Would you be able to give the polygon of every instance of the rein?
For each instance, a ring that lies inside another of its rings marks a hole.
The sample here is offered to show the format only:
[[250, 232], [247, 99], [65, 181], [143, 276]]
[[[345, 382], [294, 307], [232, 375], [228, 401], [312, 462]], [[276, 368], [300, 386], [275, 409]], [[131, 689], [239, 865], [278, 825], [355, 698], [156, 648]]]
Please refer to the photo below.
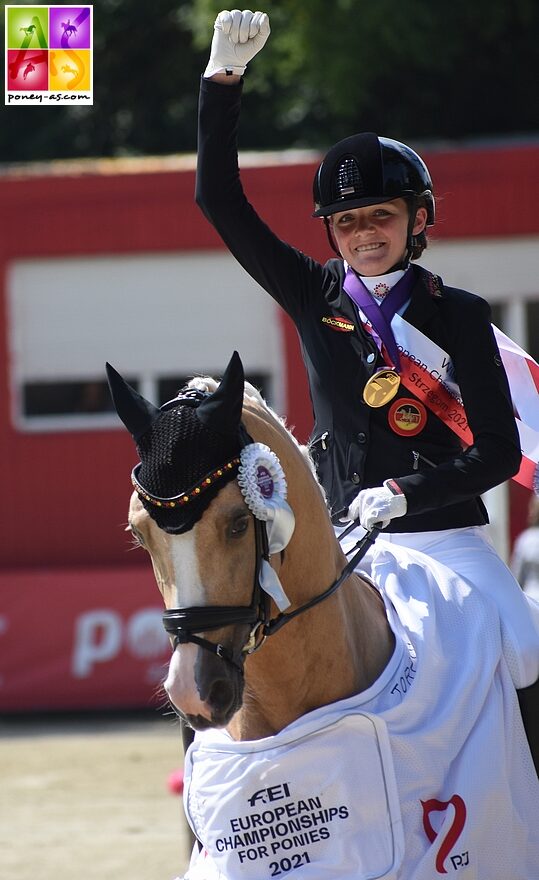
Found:
[[[339, 577], [325, 591], [293, 611], [286, 613], [281, 613], [275, 618], [269, 621], [265, 628], [265, 634], [269, 636], [282, 628], [285, 624], [299, 615], [320, 603], [335, 592], [349, 576], [374, 542], [379, 532], [379, 528], [375, 527], [371, 531], [366, 533], [356, 544], [353, 549], [356, 551], [347, 563]], [[358, 526], [355, 520], [338, 538], [339, 542]]]
[[[265, 523], [254, 517], [256, 561], [252, 603], [248, 606], [195, 606], [179, 609], [166, 610], [163, 615], [163, 625], [168, 634], [173, 636], [173, 651], [180, 644], [191, 642], [210, 651], [243, 672], [243, 664], [246, 656], [260, 649], [267, 637], [280, 630], [284, 625], [331, 596], [349, 576], [375, 540], [380, 530], [376, 526], [358, 541], [352, 550], [353, 554], [336, 580], [322, 593], [290, 612], [281, 612], [274, 618], [270, 618], [270, 597], [261, 589], [260, 576], [262, 561], [269, 561], [268, 544]], [[235, 659], [231, 651], [222, 644], [216, 644], [193, 633], [204, 632], [230, 625], [246, 624], [251, 627], [249, 638], [241, 651], [240, 663]], [[338, 537], [339, 542], [357, 527], [357, 522], [352, 522]]]

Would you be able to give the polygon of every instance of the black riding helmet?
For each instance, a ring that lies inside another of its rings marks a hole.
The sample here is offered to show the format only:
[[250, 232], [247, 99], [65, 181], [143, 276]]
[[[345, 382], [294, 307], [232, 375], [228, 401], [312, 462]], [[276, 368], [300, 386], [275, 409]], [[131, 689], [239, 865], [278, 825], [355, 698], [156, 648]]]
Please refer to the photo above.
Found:
[[427, 212], [427, 226], [435, 223], [435, 210], [432, 181], [426, 165], [417, 153], [403, 143], [371, 133], [360, 133], [344, 139], [333, 146], [320, 164], [313, 183], [314, 217], [324, 217], [346, 209], [381, 203], [401, 197], [424, 197]]
[[404, 197], [410, 206], [410, 220], [408, 236], [408, 260], [415, 244], [411, 233], [419, 198], [427, 211], [427, 227], [435, 224], [435, 206], [432, 181], [427, 166], [416, 152], [403, 143], [368, 132], [354, 135], [340, 141], [331, 148], [319, 166], [313, 182], [314, 216], [324, 218], [331, 246], [337, 251], [326, 219], [334, 213], [354, 208], [378, 204]]

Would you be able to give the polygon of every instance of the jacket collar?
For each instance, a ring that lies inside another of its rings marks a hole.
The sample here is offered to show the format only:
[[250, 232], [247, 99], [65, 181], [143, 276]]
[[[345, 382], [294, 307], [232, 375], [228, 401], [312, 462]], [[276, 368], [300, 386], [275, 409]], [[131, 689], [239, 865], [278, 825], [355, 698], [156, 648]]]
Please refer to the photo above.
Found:
[[412, 291], [411, 300], [403, 315], [408, 322], [419, 328], [427, 324], [431, 318], [438, 314], [437, 300], [441, 299], [444, 294], [444, 289], [442, 279], [420, 266], [414, 266], [413, 270], [416, 275], [416, 282]]

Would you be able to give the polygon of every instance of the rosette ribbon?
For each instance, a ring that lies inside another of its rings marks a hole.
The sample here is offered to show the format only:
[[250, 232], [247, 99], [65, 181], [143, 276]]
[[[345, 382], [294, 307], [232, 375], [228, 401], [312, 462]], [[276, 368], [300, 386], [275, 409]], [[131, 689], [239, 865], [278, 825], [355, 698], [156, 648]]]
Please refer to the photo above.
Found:
[[[263, 443], [251, 443], [244, 447], [240, 454], [240, 462], [237, 481], [246, 503], [250, 510], [257, 519], [265, 522], [268, 541], [268, 551], [270, 555], [280, 552], [288, 545], [295, 528], [295, 520], [293, 512], [287, 502], [287, 483], [280, 461], [273, 451]], [[263, 559], [260, 576], [260, 586], [274, 601], [281, 612], [290, 606], [290, 602], [283, 588], [279, 578], [267, 559]]]

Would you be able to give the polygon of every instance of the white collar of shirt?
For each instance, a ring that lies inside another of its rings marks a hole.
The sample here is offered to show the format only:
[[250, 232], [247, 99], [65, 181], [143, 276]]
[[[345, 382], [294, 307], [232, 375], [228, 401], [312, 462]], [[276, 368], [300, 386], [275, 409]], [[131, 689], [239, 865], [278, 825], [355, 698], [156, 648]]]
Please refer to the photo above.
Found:
[[[373, 292], [376, 286], [380, 284], [387, 286], [387, 294], [391, 290], [394, 285], [404, 276], [405, 272], [409, 271], [410, 267], [406, 269], [399, 269], [392, 272], [383, 274], [378, 276], [360, 276], [361, 280], [371, 294], [373, 301], [379, 305], [383, 302], [384, 297], [375, 296]], [[365, 323], [370, 324], [371, 323], [358, 305], [357, 307], [360, 318]], [[408, 304], [408, 302], [399, 310], [399, 314], [402, 314]], [[345, 272], [350, 268], [348, 263], [344, 261]]]
[[384, 284], [391, 290], [394, 285], [404, 276], [405, 270], [400, 269], [395, 271], [377, 276], [360, 276], [363, 283], [368, 289], [372, 296], [375, 287], [379, 284]]

